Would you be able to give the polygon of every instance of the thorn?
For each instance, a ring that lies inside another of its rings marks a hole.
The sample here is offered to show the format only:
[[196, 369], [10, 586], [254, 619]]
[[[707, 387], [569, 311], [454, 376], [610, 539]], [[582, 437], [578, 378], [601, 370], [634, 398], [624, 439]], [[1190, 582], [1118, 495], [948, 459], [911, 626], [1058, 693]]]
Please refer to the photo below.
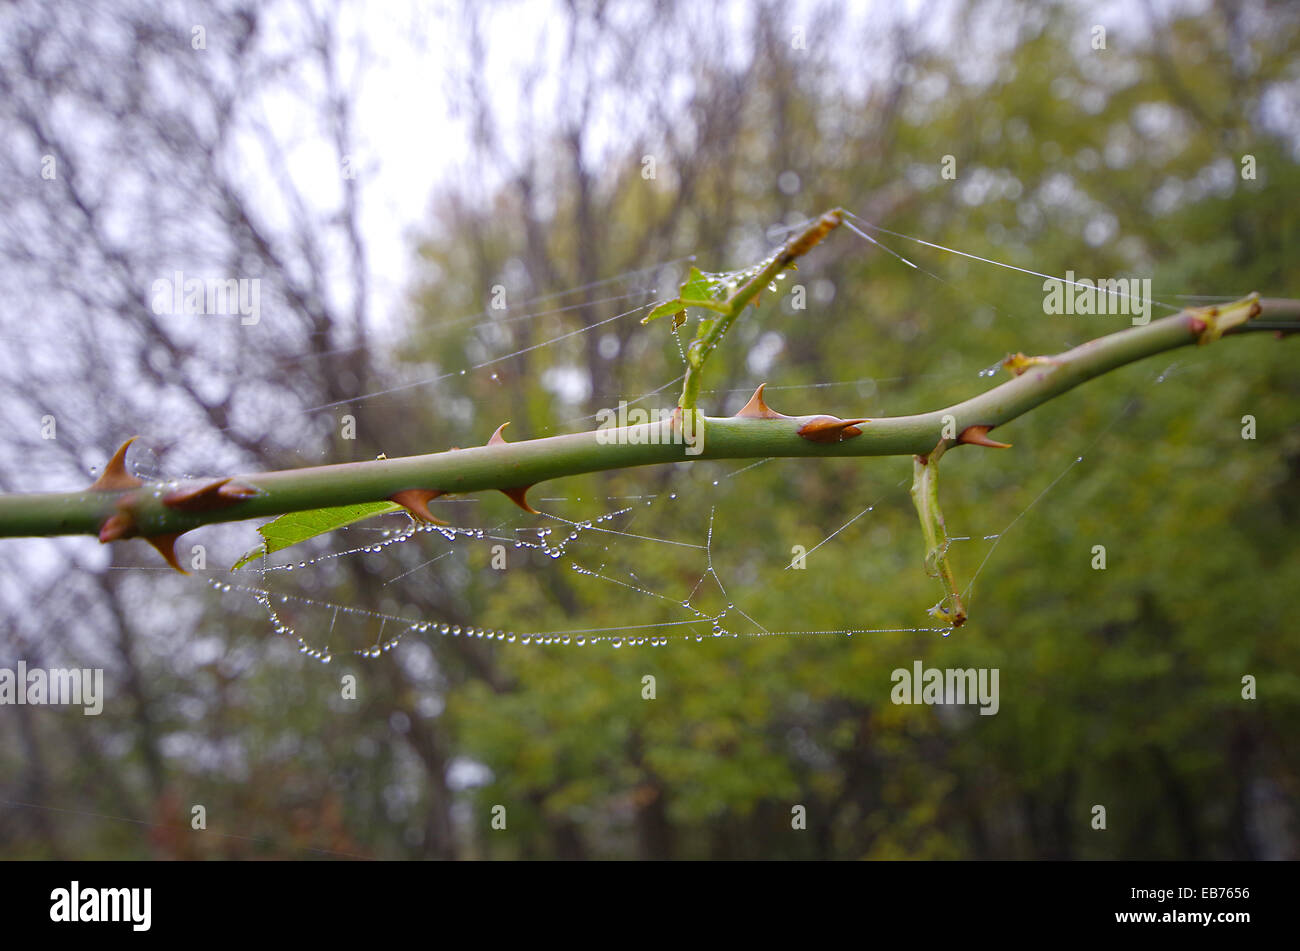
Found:
[[234, 500], [238, 500], [255, 496], [260, 494], [260, 490], [252, 486], [244, 485], [240, 483], [230, 482], [221, 487], [218, 491], [218, 495], [224, 498], [228, 498]]
[[[539, 514], [528, 502], [525, 494], [532, 485], [499, 490], [524, 510], [530, 513]], [[507, 443], [502, 434], [503, 430], [509, 425], [508, 421], [500, 425], [486, 444], [490, 446], [497, 444], [503, 445]]]
[[526, 498], [526, 493], [532, 486], [525, 486], [499, 490], [525, 511], [534, 514], [540, 514], [528, 502]]
[[115, 491], [136, 488], [144, 484], [126, 469], [125, 459], [128, 448], [138, 437], [130, 437], [116, 451], [99, 476], [89, 488], [93, 491]]
[[175, 544], [181, 533], [169, 533], [146, 537], [145, 540], [151, 544], [171, 567], [182, 574], [189, 574], [179, 565], [175, 552]]
[[99, 539], [101, 543], [107, 543], [121, 539], [131, 537], [135, 534], [135, 526], [134, 517], [128, 512], [118, 512], [106, 519], [99, 529]]
[[179, 489], [164, 496], [162, 500], [164, 505], [183, 511], [192, 512], [205, 511], [227, 507], [259, 493], [257, 489], [234, 482], [229, 477], [206, 483], [193, 488]]
[[1028, 370], [1031, 366], [1040, 365], [1057, 365], [1057, 361], [1053, 358], [1041, 356], [1026, 356], [1022, 351], [1009, 355], [1001, 361], [1001, 366], [1009, 372], [1018, 377]]
[[1000, 449], [1011, 448], [1011, 444], [1002, 443], [989, 439], [987, 434], [993, 427], [985, 425], [973, 425], [965, 428], [958, 438], [958, 442]]
[[445, 493], [441, 490], [409, 489], [400, 491], [389, 496], [389, 500], [402, 506], [417, 519], [439, 525], [447, 525], [448, 523], [440, 520], [432, 515], [428, 507], [429, 502]]
[[1197, 336], [1197, 345], [1202, 346], [1215, 342], [1225, 334], [1243, 325], [1263, 311], [1256, 291], [1246, 297], [1230, 304], [1196, 309], [1191, 309], [1188, 329]]
[[842, 441], [859, 435], [863, 432], [857, 425], [869, 422], [869, 419], [857, 419], [845, 420], [831, 416], [823, 415], [812, 418], [798, 430], [798, 435], [805, 439], [820, 443], [832, 443]]
[[764, 383], [759, 385], [751, 398], [741, 410], [734, 414], [733, 418], [785, 419], [789, 417], [774, 411], [766, 404], [763, 398], [763, 391], [766, 384]]

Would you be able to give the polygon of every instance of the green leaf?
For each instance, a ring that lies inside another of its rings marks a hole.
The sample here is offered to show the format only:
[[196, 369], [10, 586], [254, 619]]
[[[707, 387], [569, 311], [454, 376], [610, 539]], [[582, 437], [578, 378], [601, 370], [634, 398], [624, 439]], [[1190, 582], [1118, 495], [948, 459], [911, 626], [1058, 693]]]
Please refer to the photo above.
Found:
[[681, 303], [685, 305], [704, 307], [717, 311], [725, 311], [725, 307], [715, 293], [721, 282], [711, 281], [697, 267], [692, 267], [686, 281], [681, 286]]
[[399, 504], [387, 501], [317, 509], [285, 514], [257, 528], [263, 539], [262, 544], [246, 553], [230, 570], [237, 570], [252, 560], [284, 549], [313, 537], [375, 516], [404, 510]]
[[708, 279], [697, 267], [692, 267], [685, 282], [680, 287], [680, 296], [655, 307], [640, 323], [647, 324], [656, 319], [670, 315], [674, 315], [674, 328], [681, 325], [685, 318], [685, 308], [689, 306], [700, 307], [724, 314], [728, 306], [716, 295], [721, 282]]
[[657, 306], [646, 316], [641, 321], [642, 324], [647, 324], [661, 317], [671, 315], [677, 315], [683, 311], [683, 304], [680, 298], [663, 303]]

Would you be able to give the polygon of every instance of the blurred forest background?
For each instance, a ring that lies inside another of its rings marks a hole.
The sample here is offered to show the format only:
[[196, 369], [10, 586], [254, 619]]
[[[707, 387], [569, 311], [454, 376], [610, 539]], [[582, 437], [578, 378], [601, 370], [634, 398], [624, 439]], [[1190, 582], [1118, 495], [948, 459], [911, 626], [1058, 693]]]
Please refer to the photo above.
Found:
[[[156, 477], [278, 468], [477, 445], [507, 418], [513, 440], [592, 427], [597, 410], [665, 388], [638, 405], [671, 407], [682, 362], [667, 327], [616, 315], [670, 293], [691, 253], [706, 270], [746, 266], [779, 242], [780, 229], [838, 204], [895, 231], [1052, 274], [1152, 277], [1154, 297], [1180, 305], [1195, 295], [1299, 295], [1300, 7], [1286, 2], [1063, 4], [1002, 0], [894, 5], [554, 2], [526, 43], [535, 4], [430, 5], [392, 31], [431, 44], [443, 85], [416, 87], [394, 105], [416, 141], [445, 139], [456, 160], [430, 163], [400, 288], [366, 218], [368, 190], [385, 183], [385, 155], [366, 151], [357, 78], [389, 51], [353, 42], [379, 14], [344, 3], [18, 2], [0, 11], [0, 273], [4, 278], [0, 483], [5, 491], [78, 488], [128, 435], [144, 435], [132, 464]], [[1124, 368], [999, 430], [1014, 450], [949, 455], [941, 491], [960, 578], [970, 579], [1001, 531], [960, 632], [713, 638], [705, 623], [661, 647], [527, 647], [422, 633], [376, 661], [347, 656], [377, 634], [355, 618], [331, 632], [332, 666], [305, 659], [250, 599], [168, 573], [142, 541], [8, 540], [0, 543], [0, 665], [105, 667], [105, 713], [23, 706], [0, 708], [0, 855], [6, 858], [304, 858], [334, 853], [381, 858], [1297, 858], [1300, 655], [1294, 599], [1300, 588], [1300, 384], [1294, 344], [1260, 335]], [[894, 239], [936, 281], [841, 229], [791, 278], [807, 287], [806, 310], [772, 295], [735, 327], [709, 370], [705, 409], [733, 413], [763, 379], [778, 411], [872, 417], [925, 410], [973, 395], [1006, 352], [1050, 353], [1127, 325], [1126, 318], [1045, 316], [1041, 280]], [[702, 545], [713, 512], [712, 555], [732, 603], [773, 632], [928, 626], [939, 586], [925, 575], [906, 459], [689, 464], [563, 480], [533, 490], [537, 507], [577, 522], [631, 505], [617, 531]], [[676, 621], [705, 565], [702, 549], [586, 533], [557, 560], [520, 548], [495, 572], [487, 540], [419, 540], [264, 578], [269, 588], [375, 611], [509, 630], [578, 630]], [[261, 321], [155, 315], [150, 285], [176, 271], [261, 279]], [[1000, 713], [890, 704], [891, 670], [926, 666], [1000, 668]], [[497, 493], [438, 504], [460, 524], [515, 529], [561, 524], [521, 514]], [[246, 524], [197, 531], [215, 578], [257, 539]], [[325, 642], [330, 612], [282, 609], [307, 640]], [[570, 561], [640, 584], [662, 600], [571, 571]], [[788, 572], [793, 545], [810, 549], [870, 505], [873, 509]], [[498, 71], [505, 37], [533, 57]], [[316, 545], [316, 555], [355, 546], [359, 529]], [[702, 585], [694, 603], [720, 611], [722, 595]], [[358, 677], [358, 701], [340, 699], [340, 677]], [[206, 807], [208, 832], [189, 830], [192, 805]], [[505, 286], [509, 310], [489, 309], [493, 285]], [[1258, 678], [1258, 700], [1241, 699], [1242, 676]], [[807, 831], [791, 830], [793, 805], [807, 807]], [[507, 806], [508, 829], [490, 828], [494, 804]], [[1093, 804], [1107, 807], [1107, 830], [1091, 829]], [[657, 700], [641, 699], [644, 675], [657, 677]], [[1242, 440], [1242, 416], [1256, 417], [1258, 438]], [[731, 610], [728, 630], [755, 630]]]

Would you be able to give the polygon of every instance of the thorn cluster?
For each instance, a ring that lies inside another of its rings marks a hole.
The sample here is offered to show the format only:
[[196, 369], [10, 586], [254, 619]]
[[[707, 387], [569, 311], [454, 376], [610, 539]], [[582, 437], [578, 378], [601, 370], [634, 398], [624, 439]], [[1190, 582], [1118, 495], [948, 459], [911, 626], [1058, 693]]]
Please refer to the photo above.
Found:
[[[863, 434], [860, 425], [869, 422], [869, 419], [861, 418], [847, 420], [828, 415], [816, 415], [806, 420], [797, 431], [798, 435], [807, 440], [820, 443], [831, 443], [838, 442]], [[777, 420], [795, 418], [772, 410], [766, 403], [763, 396], [765, 384], [760, 384], [745, 406], [732, 417]]]
[[[122, 493], [117, 501], [117, 511], [104, 520], [97, 535], [102, 543], [141, 536], [153, 546], [171, 567], [182, 574], [188, 574], [180, 565], [175, 554], [175, 545], [182, 533], [159, 533], [143, 537], [139, 531], [136, 517], [137, 491], [144, 483], [126, 468], [126, 453], [137, 437], [130, 437], [119, 447], [96, 480], [89, 487], [90, 491]], [[227, 507], [259, 494], [258, 489], [235, 482], [229, 477], [175, 490], [162, 497], [163, 505], [184, 512], [205, 512]]]

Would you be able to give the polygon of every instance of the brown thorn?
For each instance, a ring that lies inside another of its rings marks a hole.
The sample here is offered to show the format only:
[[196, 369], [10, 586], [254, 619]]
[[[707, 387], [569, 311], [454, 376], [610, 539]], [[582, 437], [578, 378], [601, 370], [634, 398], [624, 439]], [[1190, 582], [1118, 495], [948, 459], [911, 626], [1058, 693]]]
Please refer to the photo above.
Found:
[[151, 544], [171, 567], [182, 574], [189, 574], [179, 565], [175, 552], [175, 544], [181, 533], [169, 533], [146, 537], [145, 540]]
[[989, 439], [987, 434], [993, 427], [985, 425], [973, 425], [965, 428], [958, 438], [958, 442], [999, 449], [1011, 448], [1010, 444], [1002, 443]]
[[107, 543], [121, 539], [131, 537], [136, 534], [134, 517], [130, 512], [122, 511], [109, 516], [101, 525], [98, 536], [101, 543]]
[[499, 490], [519, 506], [526, 511], [533, 514], [541, 514], [531, 507], [526, 498], [526, 493], [532, 486], [505, 488]]
[[125, 460], [128, 447], [139, 437], [130, 437], [116, 451], [99, 476], [89, 488], [93, 491], [115, 491], [136, 488], [144, 484], [126, 469]]
[[176, 490], [163, 496], [162, 501], [164, 505], [183, 511], [192, 512], [205, 511], [227, 507], [257, 494], [258, 490], [252, 487], [233, 482], [231, 476], [190, 488]]
[[796, 432], [801, 438], [820, 443], [832, 443], [842, 441], [859, 435], [863, 432], [857, 425], [869, 422], [869, 419], [858, 419], [844, 420], [836, 417], [823, 415], [812, 418]]
[[389, 500], [402, 506], [415, 517], [423, 521], [446, 526], [448, 523], [440, 520], [432, 515], [428, 507], [429, 502], [445, 493], [441, 490], [409, 489], [400, 491], [389, 496]]
[[240, 500], [258, 495], [260, 490], [254, 487], [231, 481], [224, 485], [219, 489], [217, 494], [222, 497], [234, 500]]
[[760, 384], [743, 408], [732, 417], [737, 418], [784, 419], [789, 417], [774, 411], [764, 402], [763, 393], [766, 383]]
[[509, 425], [509, 421], [508, 421], [500, 425], [487, 442], [487, 445], [505, 444], [507, 443], [502, 434], [503, 430]]

